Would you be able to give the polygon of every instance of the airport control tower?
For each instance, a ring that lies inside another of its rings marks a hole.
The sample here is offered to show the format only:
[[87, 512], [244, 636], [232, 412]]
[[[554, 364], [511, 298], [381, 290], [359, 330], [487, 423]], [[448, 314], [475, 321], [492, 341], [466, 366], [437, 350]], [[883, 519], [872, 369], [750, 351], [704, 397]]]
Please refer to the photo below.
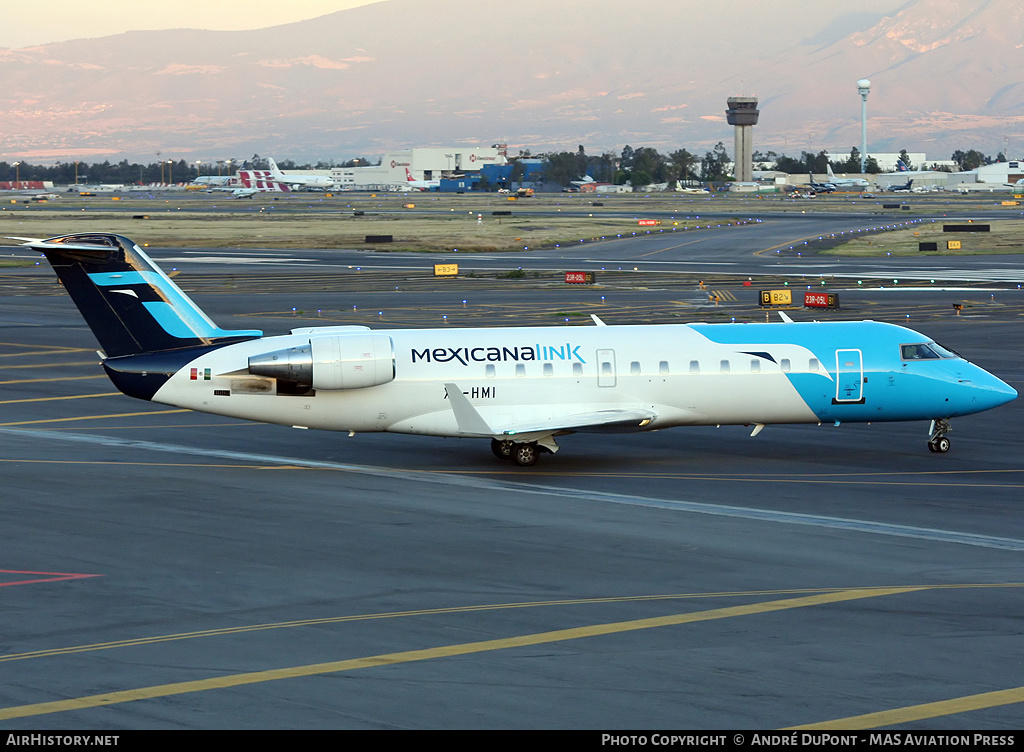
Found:
[[758, 101], [757, 97], [730, 97], [727, 101], [727, 122], [735, 127], [734, 175], [736, 182], [749, 182], [753, 181], [752, 168], [752, 127], [758, 123], [759, 110], [757, 109]]

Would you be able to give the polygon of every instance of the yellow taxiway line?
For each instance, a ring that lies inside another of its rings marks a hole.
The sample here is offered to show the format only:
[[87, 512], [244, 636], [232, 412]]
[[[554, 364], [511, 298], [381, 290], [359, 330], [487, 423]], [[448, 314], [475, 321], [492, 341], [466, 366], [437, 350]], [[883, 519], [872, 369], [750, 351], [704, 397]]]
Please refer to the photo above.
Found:
[[1024, 701], [1024, 686], [1012, 689], [1000, 690], [941, 701], [910, 706], [811, 724], [792, 727], [788, 730], [854, 730], [886, 727], [954, 714], [1018, 703]]
[[35, 402], [56, 401], [100, 397], [117, 396], [121, 396], [121, 392], [111, 392], [107, 393], [87, 394], [55, 397], [28, 398], [24, 399], [0, 400], [0, 404], [10, 404]]
[[0, 385], [21, 384], [60, 381], [71, 381], [91, 379], [105, 379], [108, 377], [104, 374], [97, 374], [97, 375], [66, 377], [55, 377], [28, 379], [10, 380], [0, 381]]
[[584, 638], [793, 609], [931, 589], [925, 585], [885, 588], [864, 588], [694, 612], [642, 619], [601, 624], [409, 651], [381, 654], [345, 660], [252, 672], [110, 692], [68, 699], [0, 709], [0, 720], [4, 720], [104, 706], [140, 700], [255, 684], [272, 681], [407, 663], [546, 644]]
[[31, 421], [23, 421], [4, 423], [0, 423], [0, 427], [5, 427], [64, 422], [102, 419], [111, 418], [117, 418], [154, 415], [191, 412], [190, 410], [182, 409], [175, 409], [173, 410], [145, 411], [115, 414], [82, 416], [35, 420]]

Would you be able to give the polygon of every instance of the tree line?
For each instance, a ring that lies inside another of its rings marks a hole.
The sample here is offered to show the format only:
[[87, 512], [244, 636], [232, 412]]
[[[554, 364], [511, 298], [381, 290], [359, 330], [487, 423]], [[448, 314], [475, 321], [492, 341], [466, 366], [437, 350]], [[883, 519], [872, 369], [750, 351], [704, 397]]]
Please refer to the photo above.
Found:
[[[576, 151], [550, 152], [535, 155], [544, 160], [543, 174], [545, 183], [563, 186], [588, 175], [598, 182], [621, 184], [629, 183], [636, 186], [677, 181], [723, 181], [730, 178], [728, 167], [732, 161], [723, 143], [719, 142], [702, 155], [682, 147], [664, 155], [652, 147], [625, 146], [620, 153], [587, 154], [582, 144]], [[191, 162], [184, 160], [160, 160], [148, 163], [130, 162], [126, 159], [116, 163], [75, 161], [46, 165], [0, 161], [0, 181], [49, 181], [61, 185], [110, 183], [121, 184], [186, 183], [202, 175], [231, 175], [238, 169], [267, 169], [267, 160], [256, 154], [250, 159]], [[838, 173], [860, 173], [860, 151], [854, 146], [847, 157], [834, 158], [825, 150], [814, 153], [804, 151], [798, 158], [772, 152], [754, 152], [753, 163], [767, 169], [791, 173], [826, 173], [829, 165]], [[955, 150], [950, 158], [963, 171], [1006, 160], [1002, 152], [992, 158], [977, 150]], [[380, 163], [362, 157], [341, 162], [298, 163], [283, 159], [277, 164], [282, 170], [323, 169], [366, 166]], [[517, 159], [534, 157], [528, 149], [513, 158], [513, 182], [521, 180], [524, 172]], [[866, 159], [865, 173], [876, 174], [882, 171], [873, 157]], [[927, 165], [912, 165], [905, 148], [900, 155], [908, 169], [924, 169]]]
[[[50, 181], [57, 185], [92, 184], [128, 184], [187, 183], [202, 175], [232, 175], [239, 169], [268, 169], [268, 161], [257, 154], [248, 159], [238, 159], [190, 162], [185, 160], [160, 160], [148, 163], [130, 162], [126, 159], [113, 164], [109, 160], [101, 162], [70, 161], [47, 165], [32, 164], [26, 161], [14, 162], [0, 161], [0, 182], [25, 181]], [[324, 170], [339, 167], [369, 166], [376, 163], [362, 157], [342, 162], [322, 162], [299, 164], [289, 160], [278, 161], [278, 167], [284, 170], [317, 169]]]
[[[732, 178], [728, 171], [732, 161], [722, 141], [701, 156], [682, 147], [665, 155], [653, 148], [625, 146], [618, 155], [607, 151], [599, 156], [587, 155], [582, 144], [575, 152], [555, 152], [543, 154], [545, 182], [565, 185], [588, 174], [598, 182], [621, 184], [629, 183], [636, 186], [677, 181], [722, 181]], [[756, 169], [773, 170], [792, 174], [809, 173], [827, 174], [829, 166], [837, 173], [861, 173], [861, 155], [859, 149], [852, 147], [849, 156], [834, 158], [825, 150], [814, 153], [805, 151], [797, 158], [774, 152], [754, 152], [752, 160]], [[1001, 152], [994, 159], [976, 150], [956, 150], [950, 157], [962, 171], [973, 170], [980, 166], [1007, 160]], [[874, 157], [865, 159], [864, 172], [875, 175], [882, 171]], [[900, 151], [900, 159], [909, 170], [926, 169], [927, 165], [912, 165], [907, 149]], [[519, 156], [532, 156], [527, 151]]]

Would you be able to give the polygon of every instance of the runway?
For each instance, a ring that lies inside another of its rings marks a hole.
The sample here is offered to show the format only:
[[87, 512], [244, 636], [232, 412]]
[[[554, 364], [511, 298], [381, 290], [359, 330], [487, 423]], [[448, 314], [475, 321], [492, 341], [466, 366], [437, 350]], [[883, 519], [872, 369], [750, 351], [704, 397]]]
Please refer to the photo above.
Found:
[[[0, 273], [0, 424], [4, 527], [0, 580], [5, 626], [0, 638], [0, 729], [267, 728], [563, 728], [596, 729], [938, 728], [1007, 729], [1020, 726], [1019, 627], [1024, 543], [1021, 399], [990, 412], [953, 420], [952, 452], [938, 456], [926, 450], [927, 423], [768, 427], [754, 439], [744, 427], [682, 429], [639, 435], [565, 437], [561, 451], [530, 470], [497, 463], [484, 442], [385, 435], [346, 435], [294, 430], [177, 410], [117, 395], [98, 367], [93, 337], [44, 269]], [[604, 270], [605, 288], [571, 289], [544, 275], [564, 267], [564, 250], [520, 258], [528, 278], [504, 281], [482, 273], [509, 268], [507, 258], [474, 261], [481, 277], [431, 282], [401, 267], [408, 259], [362, 253], [290, 251], [271, 256], [157, 249], [158, 263], [174, 257], [180, 283], [221, 326], [284, 331], [290, 327], [340, 323], [434, 327], [447, 309], [453, 325], [588, 322], [597, 310], [610, 321], [764, 320], [755, 298], [758, 282], [821, 272], [821, 259], [754, 256], [778, 240], [767, 224], [709, 232], [705, 262], [648, 238], [606, 244], [592, 263], [658, 257], [728, 293], [716, 307], [694, 281], [654, 268]], [[843, 281], [843, 309], [828, 316], [904, 321], [1000, 376], [1019, 391], [1024, 381], [1016, 257], [959, 257], [954, 264], [966, 274], [884, 291]], [[948, 301], [966, 298], [973, 304], [957, 318]], [[904, 275], [935, 271], [906, 263]], [[347, 269], [353, 259], [367, 261], [364, 272]], [[710, 259], [736, 266], [724, 274]]]

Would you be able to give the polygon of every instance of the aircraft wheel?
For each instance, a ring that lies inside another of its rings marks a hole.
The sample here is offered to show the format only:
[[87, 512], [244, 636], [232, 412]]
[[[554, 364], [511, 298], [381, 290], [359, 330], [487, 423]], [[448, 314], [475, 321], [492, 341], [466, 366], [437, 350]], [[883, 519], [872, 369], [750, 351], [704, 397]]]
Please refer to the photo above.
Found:
[[946, 437], [940, 437], [929, 442], [929, 450], [936, 453], [945, 453], [949, 451], [950, 447], [950, 440]]
[[506, 460], [511, 458], [515, 444], [510, 440], [502, 440], [492, 439], [491, 444], [491, 450], [497, 458]]
[[539, 457], [539, 451], [536, 443], [519, 443], [514, 446], [512, 456], [517, 465], [525, 467], [534, 465], [537, 461]]

